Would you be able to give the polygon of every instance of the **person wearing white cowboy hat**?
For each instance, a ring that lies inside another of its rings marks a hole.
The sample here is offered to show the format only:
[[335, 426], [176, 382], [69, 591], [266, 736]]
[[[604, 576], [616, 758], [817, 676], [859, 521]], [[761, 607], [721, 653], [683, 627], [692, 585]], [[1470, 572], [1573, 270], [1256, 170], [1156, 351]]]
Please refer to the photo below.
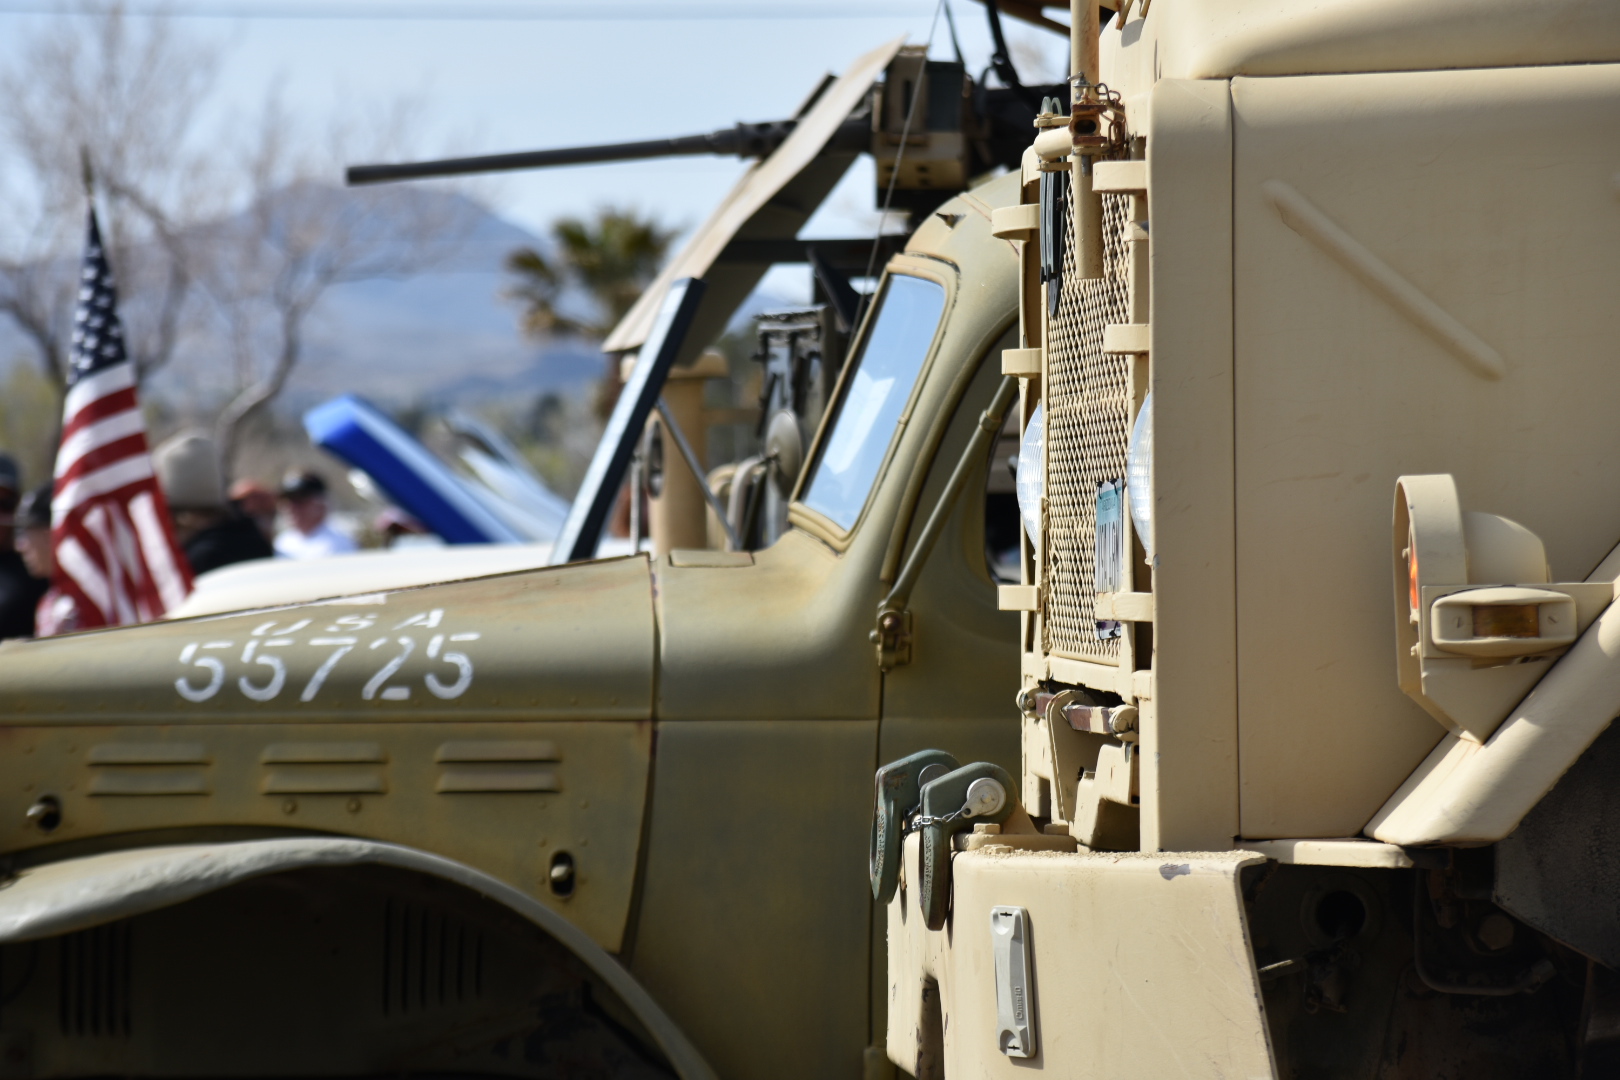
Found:
[[273, 557], [274, 551], [255, 524], [238, 513], [228, 502], [216, 444], [207, 435], [183, 432], [168, 439], [153, 452], [156, 472], [170, 509], [176, 537], [195, 575], [238, 562]]

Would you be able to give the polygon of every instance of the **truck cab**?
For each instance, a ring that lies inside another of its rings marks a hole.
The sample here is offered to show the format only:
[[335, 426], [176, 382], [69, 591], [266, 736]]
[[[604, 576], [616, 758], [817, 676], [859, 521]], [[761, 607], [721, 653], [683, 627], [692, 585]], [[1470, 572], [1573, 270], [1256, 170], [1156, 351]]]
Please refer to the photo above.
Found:
[[[1001, 383], [1000, 352], [1017, 344], [1015, 245], [991, 232], [993, 211], [1019, 200], [1019, 177], [1009, 174], [946, 202], [887, 266], [790, 503], [788, 531], [763, 551], [675, 550], [72, 635], [0, 646], [0, 852], [0, 1067], [13, 1076], [342, 1075], [423, 1072], [500, 1076], [853, 1076], [882, 1059], [882, 914], [860, 893], [866, 788], [876, 763], [930, 745], [1015, 766], [1020, 752], [1004, 689], [1017, 678], [1016, 617], [1001, 610], [986, 553], [987, 408]], [[904, 655], [881, 656], [878, 608], [907, 562], [918, 567], [904, 607]], [[929, 517], [939, 517], [926, 559], [911, 559]]]

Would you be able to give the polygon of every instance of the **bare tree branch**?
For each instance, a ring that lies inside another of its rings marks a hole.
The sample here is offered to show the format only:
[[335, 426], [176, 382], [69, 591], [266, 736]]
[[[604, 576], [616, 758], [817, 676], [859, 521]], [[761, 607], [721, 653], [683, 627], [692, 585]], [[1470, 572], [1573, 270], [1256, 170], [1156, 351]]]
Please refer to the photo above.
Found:
[[162, 368], [194, 336], [221, 345], [233, 393], [215, 423], [227, 469], [236, 452], [243, 424], [281, 394], [305, 352], [308, 324], [331, 287], [362, 279], [411, 275], [449, 254], [474, 221], [473, 205], [440, 189], [404, 187], [350, 193], [331, 185], [344, 159], [402, 155], [419, 123], [413, 106], [398, 103], [385, 114], [334, 124], [323, 142], [292, 122], [273, 87], [246, 143], [231, 148], [241, 124], [203, 149], [199, 109], [219, 63], [219, 50], [161, 17], [129, 18], [118, 0], [92, 0], [75, 15], [50, 19], [0, 75], [0, 148], [17, 166], [0, 176], [13, 190], [0, 191], [11, 220], [38, 222], [33, 229], [0, 242], [0, 316], [13, 322], [58, 390], [65, 384], [73, 307], [85, 224], [85, 202], [79, 175], [81, 152], [93, 160], [104, 240], [117, 277], [129, 354], [141, 379]]
[[14, 220], [34, 220], [41, 225], [0, 252], [0, 309], [34, 346], [42, 369], [60, 387], [65, 379], [68, 334], [85, 216], [79, 160], [82, 149], [92, 156], [102, 199], [104, 236], [122, 295], [126, 337], [136, 369], [144, 376], [168, 361], [182, 336], [185, 306], [192, 275], [183, 222], [209, 210], [210, 175], [206, 159], [191, 146], [199, 108], [217, 65], [217, 49], [179, 35], [167, 19], [128, 19], [121, 4], [94, 3], [81, 8], [76, 16], [50, 20], [17, 53], [18, 61], [0, 74], [0, 139], [23, 180], [5, 195]]
[[243, 425], [282, 392], [304, 353], [306, 323], [333, 286], [367, 279], [410, 276], [452, 254], [474, 221], [470, 203], [441, 191], [409, 187], [346, 191], [316, 179], [338, 175], [342, 155], [398, 153], [403, 133], [415, 127], [409, 106], [396, 106], [391, 116], [363, 127], [370, 136], [362, 141], [353, 126], [335, 126], [329, 141], [337, 151], [319, 155], [298, 134], [273, 94], [261, 117], [255, 142], [243, 156], [252, 196], [247, 211], [221, 227], [235, 236], [206, 246], [215, 256], [200, 280], [231, 345], [240, 388], [216, 421], [216, 437], [228, 469], [239, 447]]

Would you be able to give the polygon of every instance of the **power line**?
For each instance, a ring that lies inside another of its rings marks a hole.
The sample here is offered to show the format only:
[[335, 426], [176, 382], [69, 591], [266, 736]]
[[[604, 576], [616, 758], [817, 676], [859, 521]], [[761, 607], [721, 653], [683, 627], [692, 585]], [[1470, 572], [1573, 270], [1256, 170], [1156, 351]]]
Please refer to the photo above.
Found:
[[[826, 4], [796, 3], [776, 5], [734, 2], [706, 2], [686, 5], [612, 2], [584, 3], [387, 4], [357, 3], [259, 3], [150, 5], [125, 7], [123, 14], [134, 17], [159, 17], [256, 20], [455, 21], [544, 21], [567, 22], [669, 21], [771, 21], [899, 18], [916, 17], [929, 11], [924, 4], [896, 2], [881, 4]], [[88, 14], [82, 7], [39, 0], [0, 0], [0, 15], [70, 16]]]

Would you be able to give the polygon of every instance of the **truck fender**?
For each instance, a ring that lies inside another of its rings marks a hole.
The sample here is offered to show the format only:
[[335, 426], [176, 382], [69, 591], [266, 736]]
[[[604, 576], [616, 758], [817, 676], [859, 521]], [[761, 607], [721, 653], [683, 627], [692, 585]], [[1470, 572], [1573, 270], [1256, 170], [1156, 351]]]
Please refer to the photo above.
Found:
[[644, 1026], [683, 1080], [715, 1080], [714, 1072], [682, 1032], [641, 985], [609, 953], [555, 911], [503, 881], [451, 859], [404, 846], [352, 838], [294, 837], [248, 841], [135, 848], [52, 862], [25, 869], [0, 888], [0, 945], [69, 933], [178, 904], [252, 878], [304, 868], [374, 865], [408, 870], [461, 885], [503, 905], [530, 922], [568, 949], [611, 988]]
[[1375, 839], [1404, 846], [1493, 843], [1507, 837], [1620, 713], [1620, 605], [1610, 605], [1484, 743], [1449, 733], [1370, 821], [1364, 831]]

